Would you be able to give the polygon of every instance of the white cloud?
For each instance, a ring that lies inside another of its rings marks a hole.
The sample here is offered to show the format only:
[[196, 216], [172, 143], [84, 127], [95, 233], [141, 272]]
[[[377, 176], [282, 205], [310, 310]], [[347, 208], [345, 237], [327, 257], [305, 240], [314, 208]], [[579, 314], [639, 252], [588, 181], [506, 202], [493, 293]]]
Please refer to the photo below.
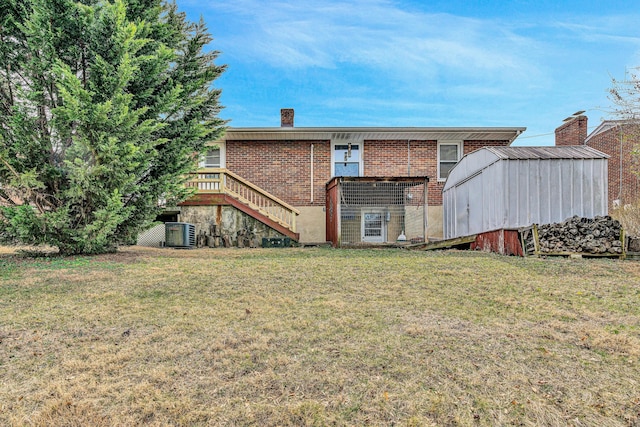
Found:
[[559, 29], [565, 31], [568, 36], [571, 36], [589, 43], [596, 43], [627, 44], [636, 48], [640, 47], [640, 38], [637, 34], [637, 28], [631, 29], [626, 25], [629, 20], [613, 19], [610, 17], [603, 17], [601, 21], [593, 22], [589, 21], [580, 23], [566, 22], [555, 23], [554, 26]]
[[[606, 102], [606, 89], [610, 83], [609, 74], [622, 78], [625, 68], [640, 65], [640, 42], [637, 29], [640, 15], [632, 5], [603, 8], [592, 3], [578, 4], [522, 2], [471, 7], [464, 2], [436, 2], [441, 9], [477, 16], [472, 18], [451, 13], [432, 13], [430, 3], [407, 0], [224, 0], [205, 2], [198, 0], [178, 0], [193, 13], [202, 13], [206, 18], [222, 63], [229, 63], [229, 71], [222, 76], [223, 97], [236, 127], [276, 122], [278, 107], [291, 106], [299, 111], [299, 123], [306, 126], [343, 125], [521, 125], [529, 127], [528, 135], [550, 134], [566, 115], [580, 109], [591, 109]], [[540, 143], [540, 137], [527, 140]]]
[[306, 1], [293, 3], [242, 0], [230, 2], [217, 2], [210, 6], [222, 12], [233, 12], [233, 16], [241, 16], [242, 22], [236, 22], [237, 30], [235, 36], [217, 41], [225, 44], [222, 52], [233, 52], [234, 57], [240, 56], [288, 71], [313, 67], [332, 69], [340, 65], [351, 65], [385, 72], [393, 79], [421, 79], [430, 80], [437, 76], [448, 78], [459, 75], [495, 80], [527, 77], [538, 73], [535, 60], [531, 60], [532, 52], [539, 50], [534, 40], [515, 35], [503, 22], [467, 18], [445, 14], [434, 14], [402, 10], [394, 2], [379, 0], [359, 1], [346, 3], [327, 0]]

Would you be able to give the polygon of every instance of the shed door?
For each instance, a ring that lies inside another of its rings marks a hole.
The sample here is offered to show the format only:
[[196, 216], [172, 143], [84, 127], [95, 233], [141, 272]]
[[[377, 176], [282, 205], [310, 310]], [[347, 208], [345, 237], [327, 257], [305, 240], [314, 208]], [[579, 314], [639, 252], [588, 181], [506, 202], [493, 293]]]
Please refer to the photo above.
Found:
[[385, 241], [385, 228], [384, 213], [381, 211], [364, 211], [362, 217], [362, 242], [370, 242], [381, 243]]

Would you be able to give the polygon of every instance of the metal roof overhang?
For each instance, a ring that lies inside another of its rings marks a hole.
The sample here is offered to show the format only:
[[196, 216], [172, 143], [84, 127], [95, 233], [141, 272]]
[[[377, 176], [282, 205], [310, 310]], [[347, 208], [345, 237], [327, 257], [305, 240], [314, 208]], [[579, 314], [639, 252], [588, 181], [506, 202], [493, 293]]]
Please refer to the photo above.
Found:
[[344, 182], [370, 182], [374, 183], [381, 182], [414, 182], [421, 183], [426, 181], [429, 182], [429, 177], [425, 176], [413, 176], [409, 177], [403, 176], [386, 176], [366, 177], [344, 176], [346, 177], [338, 176], [331, 179], [337, 179]]
[[250, 141], [301, 141], [305, 140], [318, 141], [353, 141], [376, 140], [431, 140], [440, 141], [451, 140], [474, 141], [506, 141], [513, 142], [521, 133], [525, 131], [527, 127], [477, 127], [471, 128], [463, 127], [447, 127], [443, 128], [433, 127], [332, 127], [311, 128], [281, 127], [279, 128], [227, 128], [226, 133], [219, 141], [231, 141], [235, 140]]
[[335, 182], [354, 182], [375, 184], [376, 183], [409, 183], [414, 185], [419, 185], [430, 181], [429, 177], [425, 176], [414, 176], [410, 177], [402, 176], [384, 176], [370, 177], [340, 176], [333, 177], [325, 184], [327, 187], [331, 185]]

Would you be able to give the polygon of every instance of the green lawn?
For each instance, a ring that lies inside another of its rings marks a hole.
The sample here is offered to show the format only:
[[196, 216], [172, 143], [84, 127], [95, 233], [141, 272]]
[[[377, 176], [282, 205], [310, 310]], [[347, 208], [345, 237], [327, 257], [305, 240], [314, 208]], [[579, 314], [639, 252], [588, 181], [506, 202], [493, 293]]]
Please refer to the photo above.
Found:
[[132, 247], [107, 256], [65, 258], [25, 258], [0, 250], [0, 425], [72, 426], [189, 425], [285, 426], [362, 425], [482, 425], [628, 426], [640, 424], [640, 267], [639, 261], [515, 258], [475, 252], [445, 251], [298, 249], [222, 249], [176, 250]]

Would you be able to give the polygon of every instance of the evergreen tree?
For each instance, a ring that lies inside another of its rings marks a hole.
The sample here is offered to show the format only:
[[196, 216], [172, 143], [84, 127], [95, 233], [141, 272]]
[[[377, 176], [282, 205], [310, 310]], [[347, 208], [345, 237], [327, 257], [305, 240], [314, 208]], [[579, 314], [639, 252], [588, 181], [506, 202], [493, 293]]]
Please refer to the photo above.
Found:
[[189, 196], [184, 184], [184, 175], [196, 167], [197, 154], [203, 151], [205, 142], [221, 137], [224, 122], [218, 118], [220, 91], [211, 86], [225, 68], [214, 64], [218, 52], [204, 50], [212, 40], [203, 22], [190, 23], [174, 4], [156, 0], [3, 0], [0, 10], [0, 240], [5, 242], [54, 245], [64, 254], [99, 253], [113, 251], [118, 245], [132, 241], [140, 230], [151, 224], [161, 209], [160, 202], [175, 203]]

